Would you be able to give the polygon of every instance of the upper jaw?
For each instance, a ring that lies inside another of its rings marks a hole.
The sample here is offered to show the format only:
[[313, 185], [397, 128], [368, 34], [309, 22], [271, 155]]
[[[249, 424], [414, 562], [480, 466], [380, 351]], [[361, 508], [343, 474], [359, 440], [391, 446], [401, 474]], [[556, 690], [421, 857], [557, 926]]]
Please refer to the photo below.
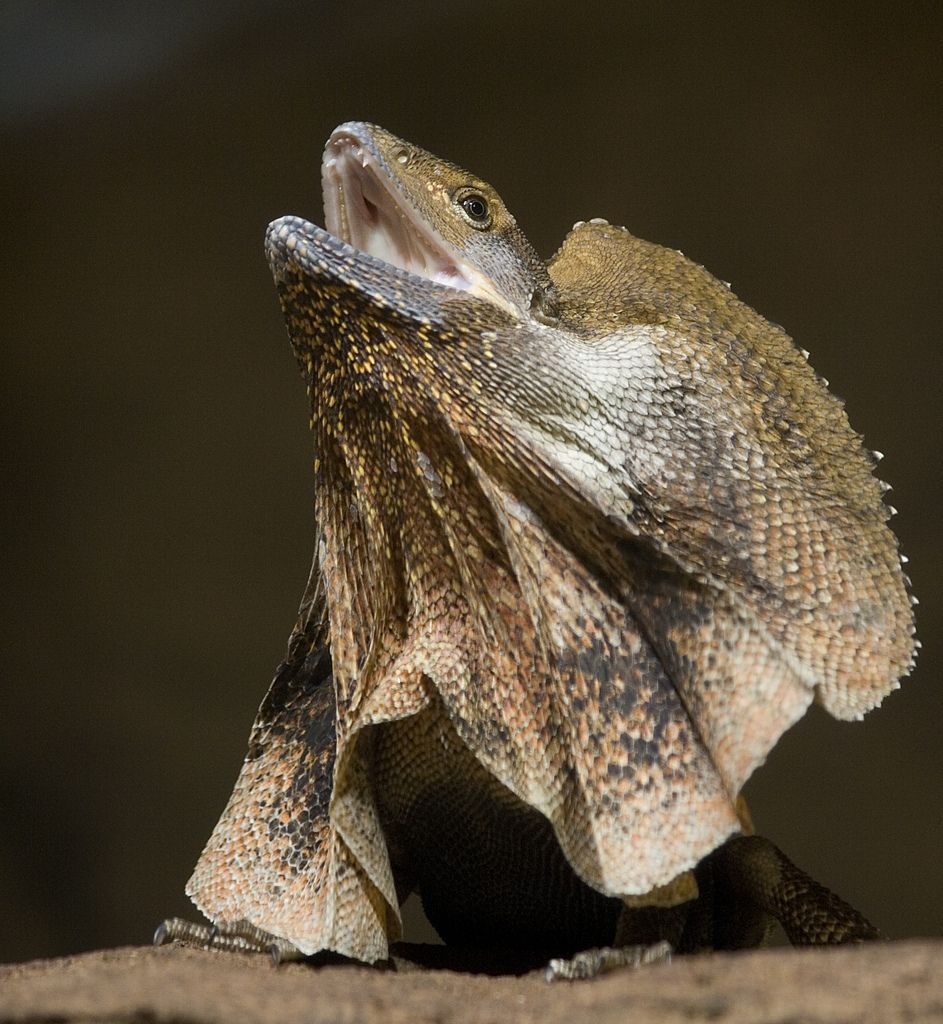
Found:
[[409, 205], [403, 202], [394, 190], [383, 159], [374, 149], [369, 138], [344, 125], [333, 133], [326, 146], [322, 169], [322, 180], [325, 214], [325, 226], [328, 232], [357, 248], [399, 268], [436, 282], [463, 290], [469, 290], [472, 282], [433, 231], [419, 220]]

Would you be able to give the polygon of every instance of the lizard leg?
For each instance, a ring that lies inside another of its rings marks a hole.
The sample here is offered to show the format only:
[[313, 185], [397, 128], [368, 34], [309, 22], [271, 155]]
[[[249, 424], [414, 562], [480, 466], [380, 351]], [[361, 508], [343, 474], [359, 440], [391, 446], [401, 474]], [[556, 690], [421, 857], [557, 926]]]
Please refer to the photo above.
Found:
[[174, 941], [179, 941], [202, 948], [247, 953], [268, 953], [276, 965], [284, 962], [301, 960], [306, 956], [291, 943], [273, 935], [243, 920], [221, 927], [214, 925], [200, 924], [180, 918], [172, 918], [164, 921], [158, 926], [153, 939], [154, 945], [162, 945]]
[[582, 980], [589, 979], [610, 971], [626, 967], [640, 967], [647, 964], [671, 961], [672, 947], [666, 940], [651, 945], [635, 945], [615, 947], [597, 947], [582, 951], [570, 958], [549, 960], [544, 972], [545, 979], [549, 982], [561, 980]]
[[[751, 907], [778, 920], [793, 946], [858, 942], [882, 938], [881, 933], [861, 914], [830, 890], [818, 883], [789, 860], [773, 843], [759, 836], [736, 836], [709, 857], [713, 886], [715, 926], [727, 914], [725, 904]], [[738, 944], [714, 941], [715, 948], [734, 948]]]

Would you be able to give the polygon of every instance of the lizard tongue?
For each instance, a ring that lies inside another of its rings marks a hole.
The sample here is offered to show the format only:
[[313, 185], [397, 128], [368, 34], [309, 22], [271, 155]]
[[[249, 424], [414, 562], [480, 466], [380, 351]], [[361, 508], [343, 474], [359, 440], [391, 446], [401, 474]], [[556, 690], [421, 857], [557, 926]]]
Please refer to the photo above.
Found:
[[440, 242], [410, 216], [410, 211], [397, 202], [395, 195], [383, 184], [381, 175], [367, 151], [352, 138], [343, 135], [332, 142], [323, 164], [323, 185], [326, 229], [332, 234], [365, 252], [410, 273], [461, 290], [473, 290], [476, 284], [450, 256]]

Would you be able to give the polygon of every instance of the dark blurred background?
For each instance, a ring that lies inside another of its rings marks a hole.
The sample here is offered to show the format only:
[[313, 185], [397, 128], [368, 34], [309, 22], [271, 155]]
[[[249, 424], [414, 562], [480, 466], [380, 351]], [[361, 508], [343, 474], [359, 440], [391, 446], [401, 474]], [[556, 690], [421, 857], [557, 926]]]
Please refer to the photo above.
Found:
[[941, 587], [940, 379], [943, 109], [943, 8], [936, 4], [702, 3], [405, 2], [57, 3], [29, 0], [0, 7], [0, 155], [3, 191], [2, 451], [3, 611], [0, 617], [0, 961], [146, 941], [163, 916], [191, 913], [182, 887], [233, 786], [256, 707], [284, 650], [312, 553], [310, 453], [306, 403], [261, 248], [266, 222], [288, 212], [320, 220], [319, 149], [337, 122], [370, 118], [495, 183], [540, 251], [550, 256], [574, 220], [601, 215], [698, 260], [808, 349], [871, 446], [887, 451], [881, 474], [894, 485], [895, 527], [911, 560], [924, 652], [915, 675], [863, 724], [839, 724], [814, 711], [784, 738], [747, 791], [760, 829], [894, 936], [943, 934], [943, 702], [938, 684]]

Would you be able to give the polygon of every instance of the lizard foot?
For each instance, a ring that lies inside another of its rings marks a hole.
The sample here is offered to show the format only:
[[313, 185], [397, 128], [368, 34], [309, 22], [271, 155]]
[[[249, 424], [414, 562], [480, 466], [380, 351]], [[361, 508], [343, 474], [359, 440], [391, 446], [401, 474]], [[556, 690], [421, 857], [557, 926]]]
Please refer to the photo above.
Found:
[[176, 941], [201, 948], [222, 950], [245, 953], [268, 953], [275, 964], [303, 959], [305, 955], [290, 942], [266, 932], [244, 920], [222, 926], [200, 924], [180, 918], [170, 918], [161, 923], [154, 934], [153, 944], [160, 945]]
[[715, 887], [733, 901], [746, 905], [751, 904], [778, 920], [793, 945], [824, 945], [872, 941], [884, 937], [865, 917], [830, 890], [818, 883], [795, 865], [771, 842], [758, 835], [733, 837], [712, 856]]
[[571, 958], [550, 960], [545, 969], [544, 976], [548, 982], [563, 980], [585, 980], [613, 970], [628, 967], [640, 967], [647, 964], [662, 962], [671, 962], [672, 948], [668, 942], [663, 941], [650, 945], [635, 945], [620, 947], [597, 947], [580, 952]]

